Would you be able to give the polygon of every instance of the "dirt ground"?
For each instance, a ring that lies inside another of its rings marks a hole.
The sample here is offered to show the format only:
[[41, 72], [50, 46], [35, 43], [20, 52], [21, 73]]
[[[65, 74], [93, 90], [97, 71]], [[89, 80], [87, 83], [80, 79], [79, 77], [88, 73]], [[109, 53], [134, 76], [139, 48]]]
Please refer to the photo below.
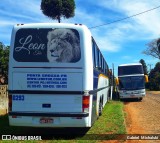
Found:
[[[152, 91], [147, 91], [146, 97], [141, 101], [130, 101], [124, 102], [124, 110], [126, 114], [126, 123], [127, 133], [130, 134], [160, 134], [160, 91], [150, 92]], [[149, 143], [160, 142], [160, 140], [128, 140], [124, 143], [140, 143], [138, 142], [145, 143]]]
[[[126, 125], [127, 133], [129, 136], [130, 137], [134, 136], [135, 137], [138, 133], [140, 138], [144, 133], [147, 137], [148, 134], [159, 134], [159, 139], [160, 139], [160, 91], [147, 91], [146, 97], [141, 101], [134, 100], [130, 100], [124, 101], [124, 105], [125, 121]], [[160, 143], [160, 140], [130, 140], [129, 139], [127, 140], [117, 140], [103, 141], [100, 143]], [[128, 137], [123, 137], [126, 138]]]

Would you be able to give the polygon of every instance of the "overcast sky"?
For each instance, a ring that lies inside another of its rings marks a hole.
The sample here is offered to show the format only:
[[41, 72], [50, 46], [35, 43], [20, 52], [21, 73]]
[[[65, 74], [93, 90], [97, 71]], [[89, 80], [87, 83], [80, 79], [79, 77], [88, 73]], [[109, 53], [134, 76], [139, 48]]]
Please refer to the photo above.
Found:
[[[91, 28], [97, 26], [109, 23], [130, 16], [137, 14], [156, 7], [160, 6], [160, 0], [133, 0], [135, 1], [127, 0], [85, 0], [87, 1], [79, 0], [75, 0], [76, 6], [75, 17], [68, 19], [62, 19], [62, 23], [80, 23], [85, 25], [90, 28], [91, 32], [94, 38], [102, 52], [110, 68], [112, 68], [112, 62], [115, 66], [115, 72], [117, 72], [117, 67], [119, 64], [132, 63], [139, 62], [140, 59], [144, 59], [147, 65], [151, 64], [153, 68], [158, 59], [143, 55], [142, 51], [146, 49], [146, 44], [153, 40], [160, 37], [160, 7], [152, 11], [144, 13], [135, 17], [114, 23], [102, 26], [95, 28]], [[42, 23], [46, 22], [53, 23], [58, 22], [56, 20], [52, 20], [42, 14], [40, 7], [41, 0], [0, 0], [0, 42], [6, 45], [10, 45], [10, 40], [12, 28], [14, 24], [21, 23]]]

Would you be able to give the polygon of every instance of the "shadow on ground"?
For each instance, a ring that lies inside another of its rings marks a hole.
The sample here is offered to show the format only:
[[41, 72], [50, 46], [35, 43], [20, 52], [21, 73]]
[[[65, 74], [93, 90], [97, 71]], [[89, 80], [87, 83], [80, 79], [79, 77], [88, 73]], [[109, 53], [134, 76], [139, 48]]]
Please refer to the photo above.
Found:
[[82, 137], [88, 132], [89, 128], [45, 128], [27, 127], [21, 127], [9, 126], [8, 115], [6, 114], [7, 115], [0, 116], [0, 125], [1, 129], [0, 131], [0, 135], [7, 135], [24, 136], [42, 136], [43, 139], [63, 139], [65, 140], [70, 139], [74, 139]]

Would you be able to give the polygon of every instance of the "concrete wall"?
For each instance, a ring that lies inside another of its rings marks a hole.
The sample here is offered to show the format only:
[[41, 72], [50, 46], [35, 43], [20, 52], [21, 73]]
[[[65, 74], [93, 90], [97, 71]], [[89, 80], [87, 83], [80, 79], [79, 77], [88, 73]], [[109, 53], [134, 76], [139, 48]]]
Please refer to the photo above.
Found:
[[8, 113], [8, 94], [7, 89], [8, 91], [8, 86], [6, 85], [0, 85], [0, 115], [2, 115]]

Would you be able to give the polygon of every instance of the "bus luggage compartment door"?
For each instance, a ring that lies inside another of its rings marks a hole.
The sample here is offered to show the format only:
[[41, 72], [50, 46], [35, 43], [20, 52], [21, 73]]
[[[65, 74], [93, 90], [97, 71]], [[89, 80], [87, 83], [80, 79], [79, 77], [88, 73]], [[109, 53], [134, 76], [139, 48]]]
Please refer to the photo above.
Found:
[[12, 98], [13, 102], [12, 103], [12, 111], [21, 112], [21, 111], [30, 112], [62, 112], [82, 112], [82, 90], [83, 84], [82, 73], [13, 73], [13, 84], [12, 86], [13, 90], [11, 90]]

